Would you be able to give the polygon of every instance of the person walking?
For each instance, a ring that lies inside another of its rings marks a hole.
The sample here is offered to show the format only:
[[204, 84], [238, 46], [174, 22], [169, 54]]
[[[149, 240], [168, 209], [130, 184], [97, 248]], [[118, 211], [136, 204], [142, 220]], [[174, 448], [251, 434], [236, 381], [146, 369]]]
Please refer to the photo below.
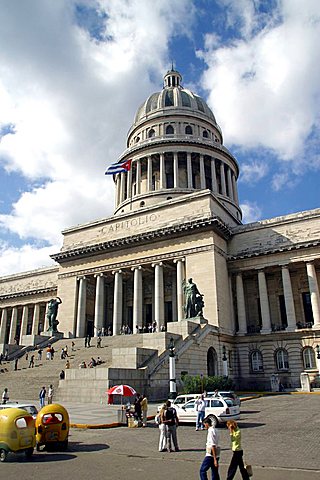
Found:
[[210, 418], [206, 417], [203, 421], [204, 427], [207, 431], [206, 450], [206, 454], [200, 468], [200, 480], [208, 480], [207, 471], [211, 469], [212, 476], [212, 480], [220, 480], [218, 468], [219, 466], [218, 462], [219, 462], [220, 451], [218, 435], [217, 431], [214, 427]]
[[169, 399], [166, 403], [165, 419], [164, 422], [167, 426], [166, 433], [166, 447], [168, 452], [172, 452], [172, 442], [176, 452], [180, 451], [178, 444], [177, 435], [178, 417], [175, 409], [171, 406], [171, 402]]
[[202, 396], [201, 394], [196, 400], [195, 403], [195, 407], [197, 412], [196, 427], [196, 431], [205, 429], [204, 428], [203, 423], [203, 420], [205, 416], [205, 411], [206, 405], [203, 394]]
[[236, 421], [231, 420], [227, 422], [227, 427], [230, 433], [231, 441], [231, 445], [233, 454], [228, 471], [227, 476], [227, 480], [232, 480], [236, 473], [238, 466], [243, 480], [249, 480], [249, 476], [247, 471], [244, 465], [243, 458], [243, 451], [241, 445], [241, 432], [238, 426]]
[[157, 416], [157, 420], [160, 433], [159, 442], [159, 452], [165, 452], [167, 451], [166, 446], [166, 439], [167, 437], [166, 432], [167, 428], [165, 423], [164, 422], [165, 418], [166, 404], [163, 404], [158, 415]]
[[147, 426], [147, 419], [148, 401], [146, 395], [143, 395], [141, 402], [142, 418], [142, 426], [145, 427]]
[[54, 391], [53, 385], [51, 383], [48, 389], [48, 404], [52, 404], [53, 397]]
[[29, 363], [29, 367], [27, 368], [34, 368], [34, 355], [31, 355]]
[[8, 388], [4, 388], [4, 390], [2, 394], [2, 404], [6, 404], [9, 400], [9, 397]]
[[43, 386], [39, 393], [40, 408], [44, 407], [45, 403], [46, 390], [44, 386]]

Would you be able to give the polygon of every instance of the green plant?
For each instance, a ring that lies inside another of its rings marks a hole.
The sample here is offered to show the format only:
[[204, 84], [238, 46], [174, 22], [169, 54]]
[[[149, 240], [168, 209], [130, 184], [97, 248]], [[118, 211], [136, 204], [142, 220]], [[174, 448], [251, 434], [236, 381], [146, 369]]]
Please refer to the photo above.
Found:
[[183, 393], [201, 393], [204, 391], [214, 391], [215, 389], [222, 390], [228, 390], [233, 389], [233, 383], [232, 379], [226, 377], [220, 376], [205, 376], [201, 377], [200, 375], [185, 375], [182, 380], [183, 382]]

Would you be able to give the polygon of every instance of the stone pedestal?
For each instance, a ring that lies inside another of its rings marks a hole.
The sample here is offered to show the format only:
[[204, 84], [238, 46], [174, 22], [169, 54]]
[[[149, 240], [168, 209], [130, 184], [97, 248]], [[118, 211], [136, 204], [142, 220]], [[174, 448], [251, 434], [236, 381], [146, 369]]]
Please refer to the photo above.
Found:
[[301, 390], [305, 392], [309, 392], [311, 391], [309, 375], [307, 373], [303, 372], [300, 374]]

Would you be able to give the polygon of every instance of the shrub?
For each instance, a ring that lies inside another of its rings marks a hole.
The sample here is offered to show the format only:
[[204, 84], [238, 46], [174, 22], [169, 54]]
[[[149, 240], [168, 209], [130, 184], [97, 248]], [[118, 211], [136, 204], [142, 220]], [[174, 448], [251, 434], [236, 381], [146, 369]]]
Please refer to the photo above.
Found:
[[183, 382], [183, 393], [201, 393], [204, 391], [214, 391], [215, 389], [222, 390], [228, 390], [233, 389], [233, 383], [232, 379], [226, 377], [220, 376], [205, 376], [201, 377], [200, 375], [185, 375], [182, 380]]

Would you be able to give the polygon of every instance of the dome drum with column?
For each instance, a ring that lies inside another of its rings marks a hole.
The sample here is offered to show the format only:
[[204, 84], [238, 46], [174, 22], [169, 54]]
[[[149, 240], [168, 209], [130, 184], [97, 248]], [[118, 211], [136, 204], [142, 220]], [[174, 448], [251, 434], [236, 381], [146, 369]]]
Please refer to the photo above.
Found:
[[239, 169], [236, 159], [222, 144], [222, 134], [213, 114], [203, 99], [181, 86], [181, 75], [176, 70], [171, 70], [164, 76], [164, 87], [162, 91], [152, 94], [137, 111], [135, 122], [128, 133], [127, 142], [128, 148], [120, 158], [119, 163], [131, 158], [132, 162], [130, 171], [115, 175], [114, 179], [116, 186], [115, 215], [150, 206], [192, 193], [198, 190], [210, 190], [215, 197], [239, 223], [241, 216], [236, 185]]

